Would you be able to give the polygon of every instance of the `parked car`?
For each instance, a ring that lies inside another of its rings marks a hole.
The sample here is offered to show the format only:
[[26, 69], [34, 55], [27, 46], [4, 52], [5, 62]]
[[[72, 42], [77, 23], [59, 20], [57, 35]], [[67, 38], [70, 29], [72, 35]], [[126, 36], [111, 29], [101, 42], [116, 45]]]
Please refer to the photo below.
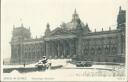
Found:
[[78, 67], [89, 67], [93, 65], [93, 61], [91, 59], [84, 57], [80, 56], [82, 57], [77, 56], [77, 57], [72, 58], [72, 63], [76, 65]]
[[92, 61], [76, 61], [76, 66], [79, 67], [88, 67], [92, 66]]

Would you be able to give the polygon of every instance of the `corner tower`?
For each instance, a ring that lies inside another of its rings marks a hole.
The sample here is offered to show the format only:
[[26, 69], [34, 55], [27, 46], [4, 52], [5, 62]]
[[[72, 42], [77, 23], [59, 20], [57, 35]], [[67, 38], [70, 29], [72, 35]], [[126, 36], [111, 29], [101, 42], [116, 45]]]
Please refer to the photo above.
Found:
[[121, 5], [119, 8], [119, 12], [117, 18], [117, 29], [121, 29], [119, 30], [125, 29], [126, 25], [126, 10], [122, 10]]
[[28, 40], [31, 39], [31, 35], [30, 28], [28, 29], [26, 29], [23, 25], [22, 23], [20, 27], [15, 27], [13, 24], [12, 38], [10, 43], [11, 45], [11, 64], [22, 64], [22, 56], [23, 54], [22, 55], [23, 51], [22, 48], [24, 40]]

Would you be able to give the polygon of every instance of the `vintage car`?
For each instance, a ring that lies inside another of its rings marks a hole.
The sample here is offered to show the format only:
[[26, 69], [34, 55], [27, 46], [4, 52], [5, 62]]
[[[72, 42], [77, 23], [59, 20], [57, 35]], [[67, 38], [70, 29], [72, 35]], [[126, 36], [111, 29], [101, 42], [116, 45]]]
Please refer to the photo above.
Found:
[[76, 66], [79, 67], [88, 67], [92, 66], [92, 61], [76, 61]]
[[78, 67], [89, 67], [93, 65], [93, 61], [91, 59], [84, 57], [76, 57], [72, 58], [72, 63], [76, 65]]

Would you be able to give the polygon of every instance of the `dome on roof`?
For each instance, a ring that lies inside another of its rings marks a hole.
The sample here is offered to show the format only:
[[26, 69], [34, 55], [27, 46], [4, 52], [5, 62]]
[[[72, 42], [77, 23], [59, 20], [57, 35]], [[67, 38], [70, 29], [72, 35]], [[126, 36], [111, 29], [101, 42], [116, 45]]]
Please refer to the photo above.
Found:
[[75, 8], [74, 14], [72, 16], [72, 20], [70, 22], [66, 23], [62, 23], [62, 25], [60, 25], [63, 29], [68, 30], [72, 30], [79, 29], [83, 28], [83, 30], [90, 31], [88, 27], [88, 24], [87, 26], [85, 25], [84, 24], [80, 19], [78, 14], [77, 13]]

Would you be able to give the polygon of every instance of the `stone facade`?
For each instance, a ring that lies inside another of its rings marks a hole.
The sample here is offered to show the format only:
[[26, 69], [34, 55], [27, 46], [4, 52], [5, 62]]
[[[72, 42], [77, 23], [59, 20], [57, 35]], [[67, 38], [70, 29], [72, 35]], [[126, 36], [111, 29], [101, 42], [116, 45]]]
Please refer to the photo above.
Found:
[[126, 25], [125, 27], [126, 17], [126, 11], [121, 9], [121, 7], [120, 6], [119, 13], [117, 19], [117, 29], [115, 30], [111, 30], [110, 26], [109, 29], [109, 31], [103, 31], [103, 29], [99, 32], [91, 32], [91, 30], [89, 28], [88, 24], [85, 25], [80, 19], [75, 9], [73, 16], [72, 14], [72, 19], [71, 21], [67, 23], [63, 23], [58, 27], [55, 29], [51, 31], [50, 29], [50, 25], [48, 24], [45, 32], [45, 36], [44, 36], [40, 38], [32, 39], [31, 37], [30, 28], [28, 29], [25, 28], [22, 23], [21, 27], [13, 28], [13, 36], [11, 42], [11, 63], [16, 64], [24, 64], [36, 62], [44, 56], [44, 55], [51, 59], [62, 58], [72, 58], [78, 56], [85, 58], [85, 57], [97, 62], [125, 62], [125, 31]]

